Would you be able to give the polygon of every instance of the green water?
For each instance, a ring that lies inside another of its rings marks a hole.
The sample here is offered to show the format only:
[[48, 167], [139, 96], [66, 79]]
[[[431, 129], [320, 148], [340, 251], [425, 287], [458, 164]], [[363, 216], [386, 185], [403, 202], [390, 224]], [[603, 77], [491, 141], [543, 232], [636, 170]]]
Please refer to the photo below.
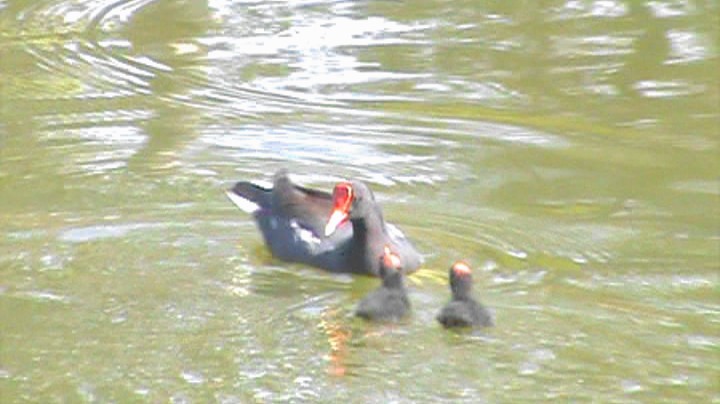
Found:
[[[720, 402], [720, 84], [718, 50], [720, 7], [717, 1], [278, 2], [100, 1], [0, 1], [0, 402], [522, 402], [526, 401], [621, 402]], [[267, 179], [279, 167], [287, 167], [301, 184], [327, 189], [343, 178], [359, 178], [372, 185], [388, 219], [406, 231], [426, 257], [426, 266], [409, 280], [413, 316], [398, 325], [372, 325], [352, 318], [353, 306], [378, 283], [375, 279], [332, 274], [271, 259], [252, 220], [227, 201], [222, 191], [239, 179]], [[461, 257], [475, 266], [475, 293], [496, 314], [496, 328], [477, 332], [446, 332], [433, 319], [449, 296], [446, 267]]]

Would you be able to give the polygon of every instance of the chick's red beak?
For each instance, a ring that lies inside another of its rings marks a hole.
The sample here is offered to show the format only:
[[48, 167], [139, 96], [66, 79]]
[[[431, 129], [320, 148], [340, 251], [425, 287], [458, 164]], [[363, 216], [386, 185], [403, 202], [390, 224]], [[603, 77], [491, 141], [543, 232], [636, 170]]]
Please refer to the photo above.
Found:
[[336, 185], [333, 192], [333, 201], [334, 207], [329, 219], [325, 227], [325, 237], [329, 236], [335, 232], [339, 225], [348, 219], [350, 210], [354, 196], [351, 184], [344, 182]]
[[454, 263], [452, 268], [454, 273], [458, 275], [464, 276], [471, 275], [472, 271], [470, 267], [466, 262], [462, 261], [458, 261]]
[[392, 252], [389, 247], [385, 246], [383, 258], [383, 262], [385, 266], [390, 268], [399, 269], [401, 264], [401, 260], [400, 260], [399, 256]]

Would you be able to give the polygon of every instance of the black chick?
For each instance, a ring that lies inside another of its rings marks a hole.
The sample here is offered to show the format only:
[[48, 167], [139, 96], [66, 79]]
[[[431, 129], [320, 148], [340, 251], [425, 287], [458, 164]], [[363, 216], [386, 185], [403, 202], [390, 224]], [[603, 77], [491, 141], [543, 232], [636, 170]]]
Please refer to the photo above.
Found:
[[393, 253], [387, 245], [384, 249], [384, 254], [380, 258], [380, 269], [379, 274], [382, 279], [382, 285], [365, 296], [359, 303], [354, 314], [367, 320], [378, 321], [396, 321], [407, 315], [410, 309], [410, 303], [404, 281], [404, 277], [399, 256]]
[[492, 316], [488, 310], [474, 299], [471, 294], [472, 288], [472, 270], [465, 262], [459, 261], [452, 265], [449, 271], [450, 288], [452, 292], [452, 298], [439, 313], [436, 318], [444, 327], [485, 327], [494, 325], [494, 321]]

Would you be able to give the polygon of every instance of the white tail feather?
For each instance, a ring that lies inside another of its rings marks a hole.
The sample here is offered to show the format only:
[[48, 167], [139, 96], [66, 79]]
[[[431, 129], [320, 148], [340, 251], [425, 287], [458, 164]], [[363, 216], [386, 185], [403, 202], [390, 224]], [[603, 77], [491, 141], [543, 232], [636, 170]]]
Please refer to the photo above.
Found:
[[262, 180], [254, 180], [250, 181], [250, 183], [256, 186], [265, 190], [269, 190], [273, 189], [273, 183], [268, 181]]
[[231, 191], [226, 191], [227, 196], [238, 208], [247, 213], [251, 214], [255, 212], [260, 209], [260, 206], [256, 203], [246, 198], [240, 196], [236, 194]]

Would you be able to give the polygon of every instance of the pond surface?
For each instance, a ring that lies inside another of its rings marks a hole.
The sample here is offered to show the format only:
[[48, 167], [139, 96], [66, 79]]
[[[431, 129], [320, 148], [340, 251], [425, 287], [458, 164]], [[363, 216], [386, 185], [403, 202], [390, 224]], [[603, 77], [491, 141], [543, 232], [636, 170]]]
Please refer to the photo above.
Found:
[[[718, 49], [720, 6], [717, 1], [376, 1], [4, 1], [0, 1], [0, 397], [2, 402], [379, 402], [658, 401], [720, 402], [720, 111]], [[388, 219], [403, 228], [426, 256], [426, 265], [409, 279], [413, 317], [394, 326], [367, 324], [352, 317], [354, 304], [378, 282], [368, 277], [332, 274], [271, 259], [252, 220], [227, 201], [222, 191], [240, 179], [264, 179], [286, 166], [300, 184], [326, 189], [345, 177], [365, 180], [374, 189]], [[497, 326], [478, 332], [446, 332], [433, 319], [448, 298], [447, 267], [460, 257], [474, 264], [476, 295], [495, 312]]]

